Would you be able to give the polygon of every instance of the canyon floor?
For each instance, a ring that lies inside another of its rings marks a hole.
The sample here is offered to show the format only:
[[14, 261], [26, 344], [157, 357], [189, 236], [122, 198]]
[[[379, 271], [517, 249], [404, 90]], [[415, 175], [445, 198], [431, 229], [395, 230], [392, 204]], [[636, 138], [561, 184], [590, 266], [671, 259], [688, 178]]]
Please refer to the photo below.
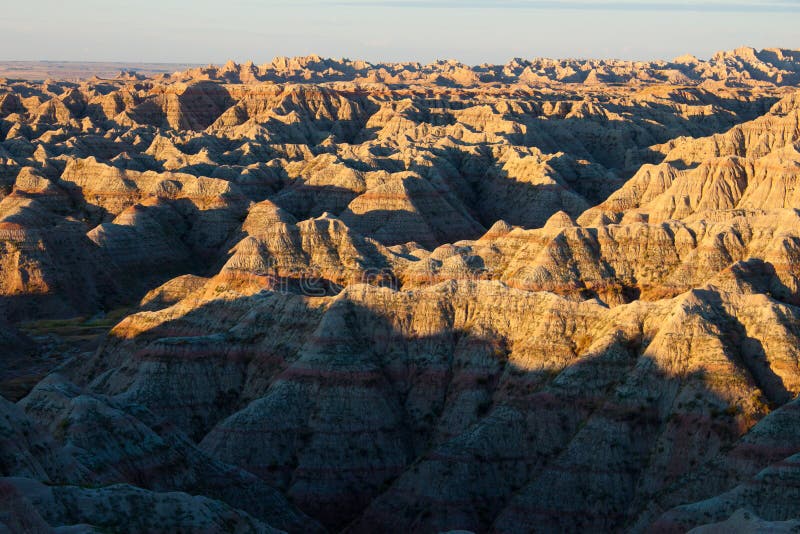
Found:
[[738, 48], [703, 60], [689, 55], [666, 61], [515, 59], [504, 65], [467, 66], [456, 62], [378, 64], [313, 56], [173, 71], [165, 66], [98, 77], [60, 67], [0, 70], [0, 144], [0, 532], [572, 532], [791, 532], [800, 528], [800, 100], [800, 50]]

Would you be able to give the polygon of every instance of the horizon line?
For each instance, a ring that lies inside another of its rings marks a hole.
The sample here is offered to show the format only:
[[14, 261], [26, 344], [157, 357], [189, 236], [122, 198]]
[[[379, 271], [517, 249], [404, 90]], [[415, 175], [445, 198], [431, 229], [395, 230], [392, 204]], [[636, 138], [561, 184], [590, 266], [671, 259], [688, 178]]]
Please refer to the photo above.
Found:
[[111, 60], [97, 59], [86, 60], [72, 59], [0, 59], [0, 64], [25, 63], [70, 64], [109, 64], [122, 66], [127, 65], [154, 65], [172, 66], [183, 65], [193, 67], [217, 67], [231, 61], [238, 65], [250, 62], [257, 66], [268, 64], [277, 59], [283, 58], [292, 59], [307, 58], [317, 56], [320, 60], [343, 61], [362, 61], [371, 65], [416, 63], [427, 65], [439, 62], [454, 61], [469, 66], [494, 65], [504, 65], [515, 60], [537, 60], [541, 59], [563, 61], [614, 61], [637, 62], [670, 62], [682, 57], [689, 56], [695, 57], [699, 61], [710, 61], [718, 53], [731, 52], [741, 49], [750, 49], [756, 52], [761, 52], [771, 50], [779, 50], [793, 52], [800, 52], [800, 48], [792, 48], [777, 46], [771, 46], [760, 48], [747, 45], [743, 45], [733, 48], [723, 48], [706, 58], [687, 52], [668, 58], [664, 57], [643, 59], [634, 59], [621, 57], [579, 56], [540, 56], [512, 55], [503, 63], [485, 61], [478, 63], [465, 62], [454, 57], [442, 57], [429, 61], [424, 61], [412, 59], [400, 60], [369, 60], [357, 57], [339, 56], [329, 56], [312, 53], [301, 55], [276, 55], [266, 61], [258, 62], [252, 59], [238, 60], [231, 58], [221, 62], [176, 61], [121, 60], [115, 59]]

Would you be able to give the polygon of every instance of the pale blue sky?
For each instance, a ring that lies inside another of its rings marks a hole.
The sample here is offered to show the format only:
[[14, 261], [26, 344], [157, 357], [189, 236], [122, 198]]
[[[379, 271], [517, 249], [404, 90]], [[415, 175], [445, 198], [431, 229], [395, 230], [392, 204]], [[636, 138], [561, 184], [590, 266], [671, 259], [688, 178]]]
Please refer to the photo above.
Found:
[[503, 63], [513, 57], [610, 57], [630, 59], [668, 59], [687, 52], [707, 58], [715, 51], [739, 46], [800, 48], [800, 0], [668, 0], [646, 1], [622, 0], [496, 0], [375, 1], [371, 0], [142, 0], [124, 3], [105, 0], [0, 0], [0, 60], [54, 60], [222, 63], [226, 60], [265, 62], [279, 55], [301, 55], [316, 53], [323, 56], [358, 58], [374, 61], [457, 59], [472, 64], [484, 62]]

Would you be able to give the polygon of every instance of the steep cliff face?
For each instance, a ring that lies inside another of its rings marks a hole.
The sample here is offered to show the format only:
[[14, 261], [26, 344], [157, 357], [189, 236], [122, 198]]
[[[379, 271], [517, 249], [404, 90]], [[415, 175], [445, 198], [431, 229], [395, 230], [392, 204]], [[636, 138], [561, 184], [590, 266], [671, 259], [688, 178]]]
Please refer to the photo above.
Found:
[[154, 531], [422, 532], [709, 531], [716, 529], [792, 529], [797, 522], [798, 395], [800, 388], [800, 214], [797, 208], [800, 168], [800, 55], [795, 51], [740, 48], [704, 61], [688, 56], [669, 62], [514, 60], [505, 65], [470, 67], [454, 62], [383, 64], [316, 58], [278, 58], [268, 65], [229, 64], [158, 76], [41, 83], [11, 81], [0, 83], [0, 393], [17, 402], [0, 399], [0, 529], [46, 532], [55, 528]]

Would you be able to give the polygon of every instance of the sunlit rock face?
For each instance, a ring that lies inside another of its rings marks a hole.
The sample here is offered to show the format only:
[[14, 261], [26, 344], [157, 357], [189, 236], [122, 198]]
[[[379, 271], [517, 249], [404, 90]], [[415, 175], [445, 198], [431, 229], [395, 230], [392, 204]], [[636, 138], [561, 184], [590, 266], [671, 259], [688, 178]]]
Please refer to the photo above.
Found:
[[21, 531], [340, 532], [789, 531], [798, 525], [800, 340], [800, 51], [740, 48], [703, 60], [688, 56], [660, 62], [522, 60], [473, 67], [454, 62], [385, 64], [307, 57], [200, 68], [167, 75], [42, 82], [0, 81], [0, 482], [0, 530]]

